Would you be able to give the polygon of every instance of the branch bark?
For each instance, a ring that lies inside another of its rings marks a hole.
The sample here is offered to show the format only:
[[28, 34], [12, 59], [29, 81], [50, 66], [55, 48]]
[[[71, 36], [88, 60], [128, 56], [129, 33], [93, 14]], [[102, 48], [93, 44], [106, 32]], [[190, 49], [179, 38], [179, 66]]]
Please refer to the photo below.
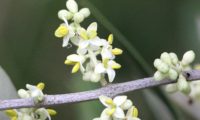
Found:
[[[21, 108], [34, 107], [47, 107], [55, 105], [65, 104], [86, 101], [98, 99], [99, 96], [101, 95], [105, 95], [111, 97], [113, 97], [120, 94], [138, 90], [153, 87], [177, 82], [175, 81], [177, 80], [172, 81], [172, 80], [167, 79], [160, 81], [156, 81], [151, 77], [147, 78], [145, 78], [136, 80], [128, 81], [130, 82], [119, 83], [108, 85], [104, 87], [94, 90], [87, 91], [74, 93], [64, 94], [50, 95], [46, 95], [44, 101], [39, 104], [35, 104], [32, 98], [24, 99], [14, 99], [4, 100], [0, 100], [0, 110], [13, 109]], [[187, 79], [189, 81], [200, 80], [200, 70], [193, 70], [189, 71], [183, 72], [183, 74]]]

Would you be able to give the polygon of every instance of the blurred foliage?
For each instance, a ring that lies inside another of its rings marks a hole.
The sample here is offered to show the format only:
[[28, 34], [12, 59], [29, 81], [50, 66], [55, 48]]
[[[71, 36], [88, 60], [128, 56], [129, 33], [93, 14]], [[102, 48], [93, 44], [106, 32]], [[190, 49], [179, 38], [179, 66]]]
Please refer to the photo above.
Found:
[[[180, 55], [187, 50], [192, 49], [198, 54], [200, 51], [199, 47], [200, 37], [200, 1], [190, 0], [191, 1], [183, 0], [110, 0], [79, 0], [78, 2], [82, 6], [91, 8], [93, 16], [84, 22], [82, 26], [87, 26], [92, 21], [99, 21], [99, 36], [106, 37], [111, 32], [115, 33], [115, 46], [124, 48], [124, 54], [117, 59], [124, 67], [117, 72], [117, 77], [115, 82], [122, 82], [134, 79], [150, 76], [153, 72], [153, 60], [160, 55], [161, 52], [166, 51], [168, 52], [173, 51]], [[96, 84], [83, 82], [80, 75], [70, 75], [71, 68], [65, 66], [63, 63], [67, 55], [73, 52], [74, 48], [61, 48], [62, 41], [54, 38], [54, 31], [61, 22], [57, 17], [57, 11], [65, 7], [65, 0], [1, 0], [0, 3], [0, 63], [10, 76], [17, 89], [24, 87], [26, 83], [35, 84], [41, 81], [45, 82], [47, 86], [46, 90], [46, 94], [67, 93], [94, 89], [101, 86]], [[56, 120], [70, 119], [75, 120], [89, 120], [100, 115], [100, 113], [103, 107], [98, 101], [73, 104], [54, 107], [58, 110], [58, 115], [52, 119]], [[128, 94], [140, 110], [140, 116], [145, 120], [158, 120], [157, 115], [151, 105], [145, 91], [136, 91]], [[157, 95], [156, 99], [162, 104], [160, 109], [168, 109], [173, 112], [169, 113], [175, 119], [191, 119], [193, 118], [187, 118], [185, 114], [180, 118], [180, 114], [184, 113], [180, 111], [176, 112], [178, 108], [174, 108], [172, 103], [166, 99], [162, 91], [158, 89], [153, 89], [153, 93], [149, 92], [147, 93]], [[197, 61], [200, 60], [198, 56]]]

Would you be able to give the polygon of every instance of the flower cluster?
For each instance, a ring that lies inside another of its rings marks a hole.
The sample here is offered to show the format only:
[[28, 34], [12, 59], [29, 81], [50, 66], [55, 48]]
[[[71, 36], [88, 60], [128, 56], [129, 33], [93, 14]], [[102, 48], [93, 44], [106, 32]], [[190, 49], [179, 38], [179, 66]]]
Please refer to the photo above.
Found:
[[189, 51], [187, 51], [183, 56], [182, 60], [180, 61], [175, 53], [169, 53], [165, 52], [161, 54], [160, 59], [155, 59], [154, 64], [154, 65], [157, 69], [157, 70], [154, 75], [154, 79], [157, 80], [162, 80], [166, 78], [173, 79], [171, 80], [176, 80], [177, 78], [177, 83], [168, 85], [166, 86], [166, 90], [170, 92], [174, 92], [178, 90], [186, 94], [189, 94], [191, 90], [191, 88], [185, 77], [182, 74], [183, 71], [191, 69], [190, 64], [194, 61], [195, 55], [195, 53], [191, 50]]
[[[196, 81], [192, 81], [190, 82], [191, 90], [190, 95], [189, 93], [190, 98], [194, 100], [198, 100], [199, 102], [200, 98], [200, 81], [198, 80]], [[193, 69], [200, 70], [200, 64], [198, 64], [194, 66]]]
[[[9, 116], [11, 120], [47, 120], [45, 119], [51, 120], [50, 114], [51, 115], [55, 115], [56, 113], [56, 111], [52, 109], [38, 108], [22, 108], [20, 109], [13, 109], [7, 110], [5, 111], [8, 116]], [[38, 103], [43, 101], [44, 99], [44, 95], [42, 91], [44, 89], [45, 85], [44, 83], [40, 83], [36, 86], [35, 86], [27, 84], [26, 87], [29, 90], [22, 89], [18, 90], [18, 94], [20, 98], [33, 98], [35, 104], [39, 104]]]
[[[102, 104], [106, 107], [101, 114], [102, 115], [98, 118], [94, 118], [93, 120], [140, 120], [140, 118], [138, 118], [138, 111], [136, 107], [134, 106], [133, 105], [132, 101], [128, 99], [127, 100], [127, 96], [118, 96], [113, 99], [105, 96], [100, 96], [99, 98]], [[124, 111], [127, 111], [126, 116]]]
[[98, 82], [102, 80], [105, 80], [105, 74], [107, 74], [109, 83], [113, 81], [115, 77], [115, 69], [117, 69], [121, 68], [121, 65], [114, 61], [115, 57], [116, 56], [122, 54], [122, 50], [118, 48], [113, 48], [112, 44], [113, 42], [113, 36], [111, 33], [108, 37], [108, 39], [104, 39], [99, 37], [97, 31], [97, 24], [96, 22], [92, 22], [87, 28], [88, 29], [83, 28], [80, 24], [82, 21], [90, 15], [90, 12], [88, 8], [83, 8], [79, 10], [78, 11], [78, 6], [76, 2], [73, 0], [67, 0], [66, 5], [67, 9], [60, 10], [58, 13], [58, 17], [64, 22], [56, 29], [55, 34], [55, 36], [59, 38], [63, 38], [63, 47], [65, 47], [71, 44], [75, 46], [77, 46], [77, 50], [75, 54], [68, 55], [64, 63], [67, 65], [71, 65], [73, 66], [72, 71], [72, 73], [76, 73], [80, 70], [83, 75], [83, 80], [88, 81], [94, 82]]

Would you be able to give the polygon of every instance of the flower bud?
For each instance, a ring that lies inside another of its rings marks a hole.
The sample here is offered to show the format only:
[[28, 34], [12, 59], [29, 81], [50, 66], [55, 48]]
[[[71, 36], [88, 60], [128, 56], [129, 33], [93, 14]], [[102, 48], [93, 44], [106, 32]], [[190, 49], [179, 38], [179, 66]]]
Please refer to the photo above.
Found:
[[180, 90], [182, 92], [186, 94], [189, 94], [191, 90], [189, 84], [183, 75], [179, 75], [179, 78], [177, 82], [177, 86], [178, 90]]
[[76, 0], [69, 0], [66, 2], [66, 6], [70, 12], [74, 13], [78, 12], [78, 6], [76, 2], [74, 1]]
[[62, 20], [66, 19], [69, 20], [73, 17], [73, 14], [68, 11], [64, 9], [62, 11], [61, 9], [58, 13], [58, 18]]
[[161, 63], [162, 65], [162, 61], [159, 59], [155, 59], [154, 62], [154, 67], [156, 67], [157, 68]]
[[181, 61], [183, 65], [188, 65], [194, 61], [195, 57], [195, 53], [191, 50], [189, 51], [187, 51], [183, 56], [182, 61]]
[[133, 104], [131, 100], [129, 100], [129, 99], [124, 102], [126, 103], [123, 103], [121, 107], [123, 110], [127, 110], [132, 107]]
[[79, 23], [81, 23], [84, 19], [84, 17], [81, 13], [77, 12], [79, 13], [74, 14], [74, 19], [73, 17], [74, 21], [74, 22]]
[[169, 66], [165, 63], [163, 63], [158, 66], [157, 67], [158, 70], [163, 73], [167, 73], [169, 70]]
[[18, 89], [18, 94], [20, 98], [29, 98], [30, 97], [29, 93], [25, 90], [24, 89], [20, 89], [19, 91]]
[[177, 85], [175, 84], [169, 84], [168, 86], [167, 84], [165, 90], [170, 93], [173, 93], [177, 91]]
[[169, 73], [169, 78], [173, 80], [176, 80], [178, 76], [178, 74], [174, 69], [170, 69], [168, 75]]
[[174, 53], [169, 53], [171, 60], [173, 64], [177, 64], [178, 62], [178, 58], [176, 54]]
[[162, 53], [160, 58], [161, 58], [162, 61], [168, 64], [171, 64], [171, 60], [170, 56], [167, 52], [163, 52], [165, 53]]
[[165, 75], [160, 72], [161, 71], [156, 71], [154, 74], [154, 79], [158, 81], [163, 80], [165, 76]]
[[85, 17], [83, 18], [87, 18], [90, 14], [90, 10], [87, 8], [83, 8], [78, 12], [80, 13]]

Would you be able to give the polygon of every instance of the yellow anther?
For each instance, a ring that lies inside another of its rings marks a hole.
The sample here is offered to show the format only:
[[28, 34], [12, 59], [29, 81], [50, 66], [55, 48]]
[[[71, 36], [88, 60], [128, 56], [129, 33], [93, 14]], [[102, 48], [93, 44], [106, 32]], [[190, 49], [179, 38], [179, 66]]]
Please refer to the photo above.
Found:
[[60, 38], [66, 36], [69, 32], [69, 28], [68, 30], [67, 26], [63, 25], [60, 25], [56, 30], [54, 34], [55, 34], [55, 36]]
[[75, 65], [77, 63], [69, 60], [65, 60], [64, 64], [69, 65]]
[[90, 33], [88, 35], [90, 40], [91, 39], [92, 39], [96, 37], [97, 36], [97, 32], [93, 30], [88, 32]]
[[52, 116], [57, 114], [57, 112], [55, 110], [51, 109], [47, 109], [48, 113]]
[[113, 34], [110, 34], [108, 37], [108, 43], [111, 44], [113, 43]]
[[83, 40], [88, 40], [87, 32], [86, 31], [82, 31], [80, 34], [81, 38], [85, 39]]
[[80, 63], [76, 63], [72, 69], [72, 73], [74, 73], [78, 72], [78, 71], [80, 67]]
[[138, 117], [138, 110], [135, 106], [133, 109], [133, 117]]
[[116, 108], [112, 108], [112, 109], [106, 111], [106, 112], [109, 116], [113, 114], [115, 112]]
[[122, 66], [118, 63], [115, 62], [111, 65], [112, 69], [120, 69], [121, 67]]
[[111, 99], [107, 99], [105, 102], [105, 103], [110, 105], [114, 105], [113, 100]]
[[103, 64], [106, 69], [108, 67], [108, 63], [109, 59], [103, 59]]
[[38, 89], [43, 90], [45, 86], [45, 84], [41, 82], [42, 83], [37, 84], [37, 88], [40, 88]]
[[12, 117], [11, 120], [17, 120], [17, 117]]
[[17, 112], [15, 110], [11, 109], [9, 110], [5, 110], [5, 113], [10, 117], [16, 117], [17, 116]]
[[116, 49], [112, 49], [112, 54], [117, 55], [119, 55], [123, 53], [123, 50], [122, 50], [118, 48], [114, 48]]

